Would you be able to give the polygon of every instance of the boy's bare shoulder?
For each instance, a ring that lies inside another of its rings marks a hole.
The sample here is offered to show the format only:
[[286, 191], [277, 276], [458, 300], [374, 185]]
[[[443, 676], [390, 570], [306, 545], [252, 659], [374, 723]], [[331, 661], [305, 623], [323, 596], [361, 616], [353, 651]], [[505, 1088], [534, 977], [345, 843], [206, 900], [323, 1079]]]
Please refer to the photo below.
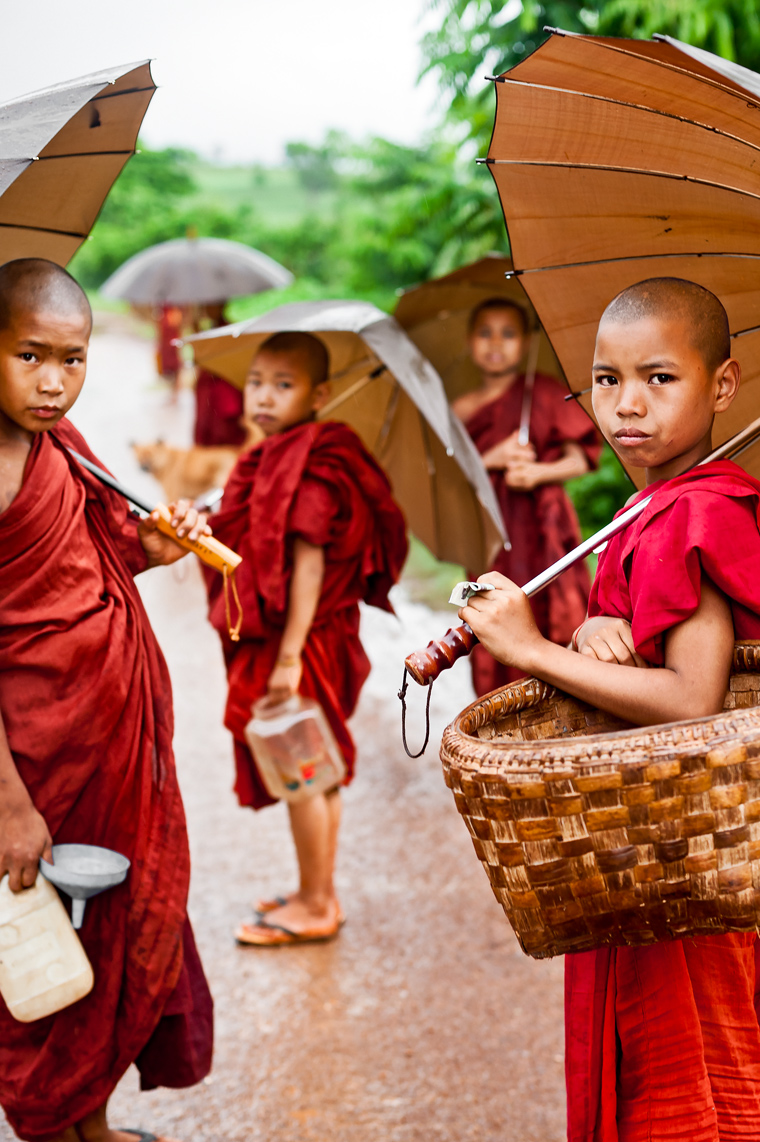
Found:
[[30, 444], [23, 440], [4, 441], [0, 446], [0, 514], [9, 507], [20, 491], [23, 483], [24, 471], [30, 448]]
[[453, 401], [451, 407], [455, 414], [465, 423], [486, 404], [490, 403], [493, 399], [488, 393], [482, 390], [476, 390], [464, 394]]

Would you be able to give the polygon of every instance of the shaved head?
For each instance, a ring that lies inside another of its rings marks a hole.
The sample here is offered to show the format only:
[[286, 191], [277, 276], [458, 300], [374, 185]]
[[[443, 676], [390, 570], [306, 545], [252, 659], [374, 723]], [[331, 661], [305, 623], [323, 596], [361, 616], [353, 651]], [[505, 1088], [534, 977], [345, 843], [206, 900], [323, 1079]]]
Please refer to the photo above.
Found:
[[526, 334], [529, 330], [529, 321], [525, 309], [517, 303], [506, 297], [493, 297], [480, 302], [470, 313], [468, 321], [468, 331], [472, 333], [481, 314], [492, 311], [507, 310], [515, 313], [522, 327], [522, 332]]
[[650, 317], [666, 320], [681, 320], [688, 326], [690, 338], [694, 347], [702, 357], [709, 371], [713, 371], [731, 356], [730, 332], [727, 314], [720, 300], [707, 289], [690, 281], [677, 278], [660, 277], [645, 280], [629, 287], [617, 295], [605, 309], [600, 324], [606, 321], [629, 323]]
[[275, 333], [260, 345], [258, 352], [293, 354], [299, 355], [314, 386], [324, 383], [329, 377], [329, 353], [323, 342], [312, 334], [296, 331]]
[[86, 318], [91, 328], [92, 314], [88, 299], [81, 287], [69, 273], [57, 264], [44, 259], [26, 258], [8, 262], [0, 266], [0, 331], [9, 328], [14, 318], [22, 314], [34, 313], [39, 314], [45, 313], [63, 317], [79, 316]]

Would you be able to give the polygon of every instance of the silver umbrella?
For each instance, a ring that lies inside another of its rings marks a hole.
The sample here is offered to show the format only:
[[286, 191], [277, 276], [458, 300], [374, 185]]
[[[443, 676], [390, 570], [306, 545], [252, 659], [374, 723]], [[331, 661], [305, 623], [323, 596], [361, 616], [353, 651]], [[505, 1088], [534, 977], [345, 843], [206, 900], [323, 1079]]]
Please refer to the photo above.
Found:
[[19, 257], [44, 257], [65, 266], [88, 235], [109, 190], [130, 156], [134, 153], [138, 131], [155, 89], [148, 61], [107, 69], [24, 96], [0, 106], [0, 264]]
[[496, 546], [506, 540], [499, 508], [482, 461], [460, 421], [450, 412], [441, 378], [392, 317], [368, 303], [352, 301], [290, 302], [258, 318], [189, 337], [197, 362], [243, 389], [251, 360], [260, 344], [275, 331], [306, 331], [320, 338], [329, 349], [331, 366], [331, 398], [320, 416], [349, 423], [385, 470], [411, 530], [437, 557], [472, 568], [487, 567]]
[[141, 251], [124, 263], [102, 286], [103, 295], [111, 298], [125, 300], [137, 305], [156, 305], [165, 303], [183, 305], [219, 303], [233, 297], [244, 296], [287, 286], [294, 280], [290, 272], [266, 254], [240, 243], [217, 238], [183, 238], [168, 241]]

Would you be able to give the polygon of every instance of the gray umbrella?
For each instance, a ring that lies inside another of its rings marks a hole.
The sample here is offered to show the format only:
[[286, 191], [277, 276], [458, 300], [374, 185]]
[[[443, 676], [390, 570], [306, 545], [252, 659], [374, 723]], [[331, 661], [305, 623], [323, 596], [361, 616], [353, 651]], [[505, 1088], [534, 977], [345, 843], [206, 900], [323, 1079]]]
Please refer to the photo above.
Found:
[[148, 61], [107, 69], [27, 95], [0, 106], [0, 264], [19, 257], [44, 257], [65, 266], [90, 232], [107, 193], [130, 156], [134, 153], [138, 131], [155, 89]]
[[387, 473], [411, 530], [436, 556], [478, 570], [488, 567], [495, 547], [506, 541], [500, 510], [482, 461], [460, 421], [450, 411], [440, 377], [392, 317], [367, 302], [328, 300], [285, 304], [255, 319], [189, 337], [197, 363], [243, 388], [251, 360], [261, 343], [276, 331], [297, 330], [312, 333], [325, 343], [330, 355], [331, 399], [320, 415], [326, 419], [342, 421], [351, 425]]
[[141, 251], [123, 264], [102, 286], [103, 295], [111, 298], [125, 300], [137, 305], [153, 305], [167, 303], [181, 305], [218, 303], [230, 298], [258, 293], [269, 289], [285, 287], [293, 281], [293, 275], [276, 261], [265, 254], [241, 243], [215, 238], [182, 238], [165, 242]]

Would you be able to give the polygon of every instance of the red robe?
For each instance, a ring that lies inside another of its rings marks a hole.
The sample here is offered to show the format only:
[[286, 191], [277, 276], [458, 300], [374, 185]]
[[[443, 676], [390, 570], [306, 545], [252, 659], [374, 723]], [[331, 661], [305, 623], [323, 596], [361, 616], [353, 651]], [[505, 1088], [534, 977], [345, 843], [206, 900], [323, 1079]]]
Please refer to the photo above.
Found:
[[235, 787], [240, 803], [257, 809], [272, 803], [244, 739], [244, 729], [251, 717], [251, 705], [266, 693], [267, 681], [275, 665], [288, 607], [293, 541], [297, 536], [325, 550], [325, 570], [321, 597], [303, 652], [303, 674], [299, 692], [321, 703], [348, 765], [347, 782], [352, 778], [355, 747], [345, 722], [353, 711], [371, 666], [359, 640], [359, 600], [390, 610], [388, 591], [399, 575], [407, 553], [404, 519], [391, 494], [388, 480], [352, 430], [342, 423], [308, 422], [271, 437], [241, 456], [226, 486], [220, 511], [212, 520], [215, 536], [238, 552], [244, 561], [235, 575], [244, 613], [240, 643], [230, 643], [220, 578], [206, 574], [210, 600], [210, 620], [222, 637], [230, 686], [224, 723], [234, 736], [237, 776]]
[[194, 444], [202, 446], [241, 446], [245, 441], [246, 433], [240, 422], [243, 414], [243, 394], [225, 379], [202, 368], [198, 373], [195, 390], [196, 408], [196, 417], [194, 431]]
[[[735, 933], [656, 944], [645, 948], [609, 948], [566, 956], [566, 1066], [569, 1142], [627, 1142], [760, 1140], [760, 1029], [758, 1007], [760, 944], [755, 933]], [[601, 556], [589, 603], [589, 614], [621, 617], [631, 622], [636, 650], [656, 667], [664, 664], [663, 633], [690, 616], [698, 605], [703, 575], [712, 581], [731, 601], [736, 638], [760, 639], [760, 483], [727, 460], [706, 465], [697, 472], [649, 487], [638, 498], [657, 490], [654, 502], [626, 529], [611, 540]]]
[[[529, 492], [507, 488], [503, 469], [489, 472], [511, 544], [511, 551], [500, 551], [493, 568], [521, 586], [579, 544], [581, 537], [575, 512], [561, 484], [542, 485]], [[564, 444], [577, 443], [583, 448], [591, 468], [597, 465], [602, 445], [594, 425], [575, 401], [565, 401], [566, 389], [552, 378], [539, 374], [535, 378], [529, 435], [539, 463], [551, 463], [561, 458]], [[586, 564], [581, 561], [547, 588], [530, 600], [540, 631], [553, 641], [566, 645], [585, 616], [590, 583]], [[464, 425], [482, 455], [519, 429], [525, 379], [521, 375], [504, 395], [480, 408]], [[476, 692], [481, 695], [521, 677], [523, 672], [500, 664], [478, 645], [470, 655]]]
[[65, 448], [67, 444], [94, 460], [81, 435], [66, 421], [34, 439], [19, 494], [0, 516], [0, 708], [17, 769], [56, 843], [77, 842], [106, 846], [127, 856], [132, 863], [125, 883], [90, 900], [80, 935], [94, 970], [95, 984], [90, 995], [56, 1014], [29, 1024], [15, 1022], [0, 998], [0, 1101], [16, 1134], [28, 1140], [48, 1139], [103, 1104], [133, 1061], [141, 1068], [144, 1087], [197, 1083], [210, 1068], [211, 1002], [186, 917], [189, 860], [186, 829], [172, 753], [173, 723], [169, 675], [132, 578], [147, 562], [125, 502], [82, 470]]

